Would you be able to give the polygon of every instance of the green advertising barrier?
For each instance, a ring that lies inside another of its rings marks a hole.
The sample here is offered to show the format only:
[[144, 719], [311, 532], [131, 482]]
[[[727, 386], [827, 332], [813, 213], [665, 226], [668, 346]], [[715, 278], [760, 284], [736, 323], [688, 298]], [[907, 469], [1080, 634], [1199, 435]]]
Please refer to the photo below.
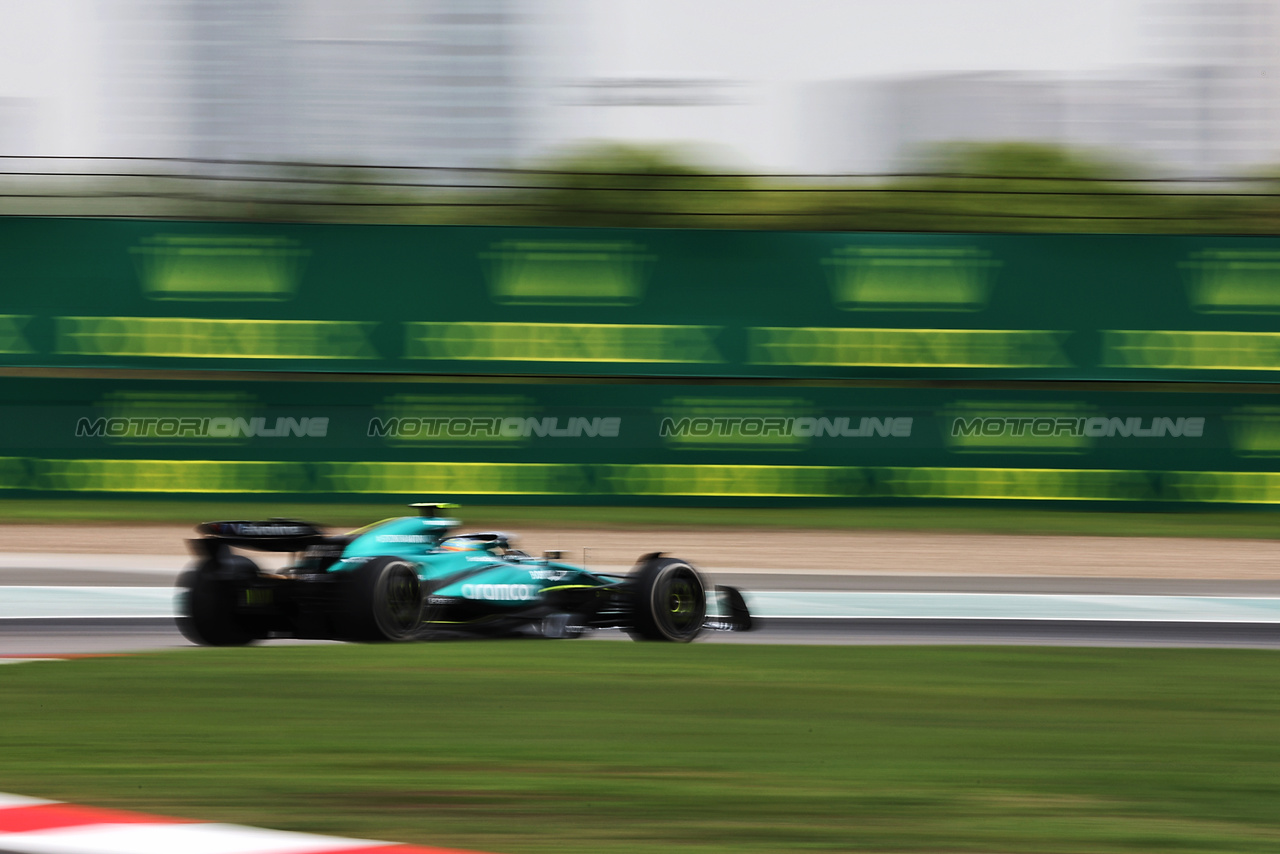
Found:
[[139, 494], [269, 494], [325, 498], [430, 496], [501, 501], [636, 503], [655, 501], [725, 502], [937, 500], [1026, 500], [1280, 504], [1280, 395], [1078, 388], [1015, 391], [953, 388], [730, 387], [701, 385], [597, 383], [203, 382], [10, 378], [0, 382], [0, 495]]
[[344, 225], [1, 218], [0, 223], [0, 366], [583, 376], [1181, 380], [1272, 382], [1280, 368], [1280, 239], [1264, 237], [1113, 235], [888, 234]]

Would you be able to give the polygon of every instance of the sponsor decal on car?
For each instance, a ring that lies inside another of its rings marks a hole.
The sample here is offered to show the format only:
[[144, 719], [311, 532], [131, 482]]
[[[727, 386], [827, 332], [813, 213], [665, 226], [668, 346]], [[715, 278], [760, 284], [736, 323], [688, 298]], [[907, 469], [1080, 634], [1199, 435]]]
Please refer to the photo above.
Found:
[[464, 584], [461, 588], [463, 598], [476, 600], [499, 601], [527, 601], [536, 598], [537, 589], [534, 585], [524, 584]]
[[236, 524], [232, 523], [225, 526], [231, 534], [241, 536], [278, 536], [282, 537], [295, 536], [301, 536], [313, 533], [312, 529], [306, 526], [283, 525]]

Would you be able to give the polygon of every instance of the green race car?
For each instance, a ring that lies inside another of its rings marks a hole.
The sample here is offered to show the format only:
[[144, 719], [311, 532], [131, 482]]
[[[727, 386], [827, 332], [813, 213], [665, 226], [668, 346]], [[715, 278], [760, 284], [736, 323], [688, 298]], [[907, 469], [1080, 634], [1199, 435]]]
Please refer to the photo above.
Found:
[[[511, 547], [511, 536], [496, 532], [454, 534], [459, 522], [438, 513], [454, 505], [416, 504], [420, 515], [385, 520], [344, 535], [327, 535], [311, 524], [289, 520], [208, 522], [196, 528], [203, 536], [190, 542], [197, 561], [179, 576], [178, 627], [189, 640], [203, 645], [241, 645], [268, 638], [320, 638], [359, 641], [408, 641], [448, 635], [535, 635], [558, 638], [575, 637], [590, 629], [617, 628], [640, 640], [689, 642], [706, 630], [749, 631], [754, 623], [740, 591], [728, 586], [709, 587], [701, 574], [686, 562], [656, 552], [642, 556], [629, 574], [602, 574], [560, 561], [557, 551], [537, 558]], [[293, 553], [296, 559], [283, 569], [267, 571], [234, 549]]]

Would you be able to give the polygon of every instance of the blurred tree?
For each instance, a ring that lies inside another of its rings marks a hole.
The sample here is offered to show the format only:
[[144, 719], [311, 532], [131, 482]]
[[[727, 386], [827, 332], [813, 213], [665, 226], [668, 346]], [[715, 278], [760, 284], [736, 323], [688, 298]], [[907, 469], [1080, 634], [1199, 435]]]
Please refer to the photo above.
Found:
[[698, 220], [728, 216], [740, 212], [749, 202], [751, 183], [748, 177], [701, 164], [692, 150], [673, 146], [645, 146], [616, 143], [595, 143], [559, 152], [537, 167], [526, 183], [539, 188], [524, 200], [536, 206], [530, 212], [539, 221], [554, 220], [555, 224], [593, 226], [692, 226], [702, 224]]
[[966, 143], [944, 143], [932, 148], [926, 153], [927, 171], [931, 173], [1012, 178], [1045, 178], [1087, 180], [1101, 180], [1144, 177], [1144, 169], [1140, 165], [1109, 158], [1103, 155], [1051, 144], [1024, 142]]
[[104, 165], [102, 173], [31, 177], [12, 172], [0, 181], [0, 214], [180, 217], [220, 219], [480, 225], [584, 226], [821, 230], [1280, 234], [1280, 181], [1275, 172], [1213, 181], [1170, 180], [1148, 174], [1144, 166], [1100, 153], [1047, 144], [1014, 142], [947, 144], [929, 150], [914, 174], [856, 180], [818, 176], [757, 176], [717, 167], [714, 156], [689, 147], [598, 142], [574, 147], [524, 167], [486, 170], [451, 170], [276, 164], [219, 164], [215, 170], [143, 167]]

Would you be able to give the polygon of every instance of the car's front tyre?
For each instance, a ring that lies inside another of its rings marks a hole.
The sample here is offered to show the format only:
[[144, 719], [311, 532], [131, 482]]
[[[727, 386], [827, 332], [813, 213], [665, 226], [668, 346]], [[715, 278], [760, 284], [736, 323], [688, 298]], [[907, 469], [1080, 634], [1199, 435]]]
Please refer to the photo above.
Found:
[[690, 642], [702, 632], [706, 616], [706, 586], [699, 573], [685, 562], [670, 558], [654, 558], [642, 565], [633, 575], [634, 610], [632, 616], [631, 636], [638, 640], [677, 642]]

